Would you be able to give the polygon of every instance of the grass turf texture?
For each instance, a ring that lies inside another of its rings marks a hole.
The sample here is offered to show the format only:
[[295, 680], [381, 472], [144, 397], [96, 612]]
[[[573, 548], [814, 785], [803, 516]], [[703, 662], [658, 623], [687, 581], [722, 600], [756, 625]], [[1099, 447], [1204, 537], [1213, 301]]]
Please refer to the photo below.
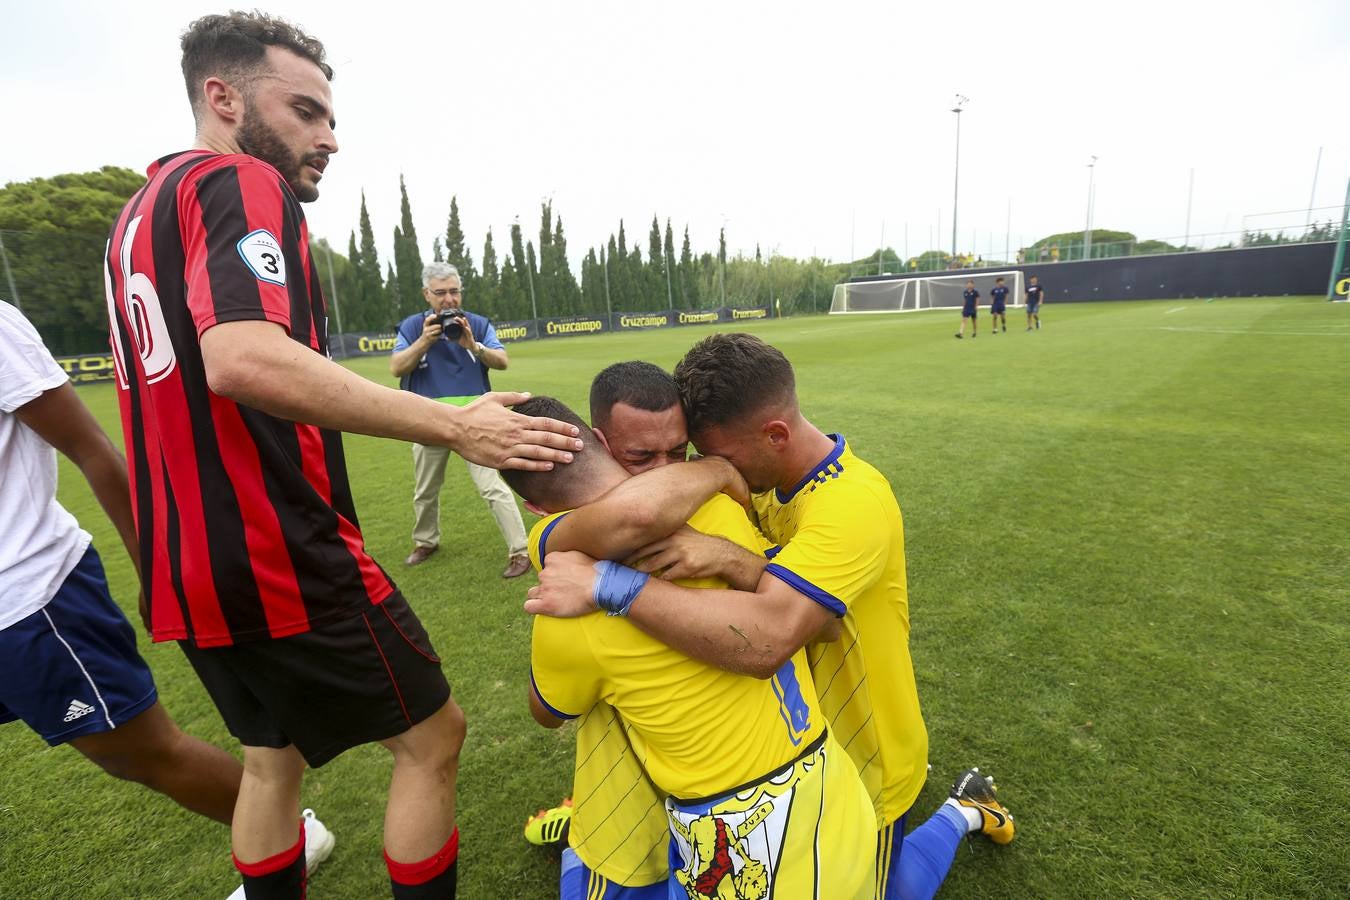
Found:
[[[1342, 812], [1350, 803], [1346, 766], [1350, 612], [1345, 543], [1350, 527], [1350, 485], [1345, 478], [1350, 307], [1301, 298], [1046, 305], [1042, 331], [1025, 335], [1022, 311], [1010, 310], [1010, 332], [992, 336], [982, 310], [980, 340], [953, 341], [958, 312], [796, 319], [745, 325], [784, 350], [796, 366], [804, 411], [827, 430], [839, 430], [890, 478], [906, 516], [913, 652], [931, 745], [932, 775], [915, 809], [920, 821], [939, 804], [954, 774], [974, 763], [995, 774], [1020, 827], [1012, 847], [960, 849], [943, 897], [1084, 897], [1343, 896], [1350, 893], [1350, 858], [1343, 851]], [[519, 607], [532, 576], [503, 582], [504, 547], [459, 461], [452, 461], [442, 505], [445, 550], [414, 571], [400, 565], [410, 546], [411, 455], [405, 446], [349, 436], [347, 455], [367, 541], [425, 621], [470, 724], [460, 772], [461, 895], [470, 898], [555, 897], [557, 856], [522, 841], [524, 817], [562, 797], [570, 782], [571, 734], [536, 728], [525, 709], [529, 624]], [[0, 729], [0, 896], [29, 898], [224, 897], [236, 884], [224, 828], [189, 815], [158, 796], [104, 776], [69, 748], [51, 749], [19, 723]], [[389, 757], [379, 748], [359, 748], [307, 777], [303, 798], [338, 835], [337, 849], [310, 887], [316, 899], [388, 896], [379, 850]], [[495, 385], [557, 394], [583, 412], [590, 377], [612, 360], [642, 357], [669, 367], [705, 328], [513, 344], [511, 369]], [[177, 648], [142, 643], [168, 709], [188, 732], [237, 750]], [[82, 479], [63, 460], [61, 500], [96, 537], [120, 603], [131, 612], [135, 597], [130, 566]], [[80, 389], [107, 429], [119, 429], [112, 387]], [[382, 357], [352, 362], [361, 374], [389, 383]]]

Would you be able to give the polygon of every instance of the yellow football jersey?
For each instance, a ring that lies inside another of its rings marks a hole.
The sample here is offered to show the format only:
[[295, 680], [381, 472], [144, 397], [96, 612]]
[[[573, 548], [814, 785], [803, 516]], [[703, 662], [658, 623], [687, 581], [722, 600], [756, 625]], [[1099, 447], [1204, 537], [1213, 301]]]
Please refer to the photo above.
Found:
[[[568, 718], [583, 714], [601, 699], [617, 709], [629, 727], [633, 744], [657, 788], [676, 797], [705, 797], [757, 779], [795, 758], [823, 732], [823, 718], [807, 671], [804, 651], [797, 654], [769, 680], [731, 674], [690, 658], [638, 630], [628, 619], [599, 612], [573, 619], [536, 618], [533, 626], [532, 677], [540, 697], [556, 715]], [[721, 536], [753, 550], [762, 545], [743, 510], [722, 494], [703, 504], [688, 524], [705, 533]], [[547, 553], [547, 535], [558, 515], [538, 522], [532, 535], [532, 557]], [[707, 579], [680, 583], [693, 587], [725, 587]]]
[[[665, 795], [654, 786], [644, 767], [644, 756], [634, 744], [632, 735], [612, 706], [601, 699], [583, 714], [577, 725], [572, 795], [573, 811], [568, 843], [591, 871], [616, 884], [633, 887], [655, 884], [669, 878], [669, 827], [664, 805]], [[542, 568], [542, 555], [548, 532], [562, 514], [552, 515], [538, 521], [529, 536], [529, 555], [536, 570]]]
[[892, 823], [907, 811], [917, 797], [927, 776], [927, 736], [920, 710], [909, 648], [909, 621], [902, 518], [894, 493], [884, 475], [852, 453], [842, 437], [835, 435], [835, 449], [787, 495], [775, 489], [753, 497], [758, 529], [779, 548], [765, 570], [842, 617], [842, 638], [834, 642], [813, 644], [806, 647], [815, 688], [833, 735], [853, 759], [873, 801], [880, 826]]

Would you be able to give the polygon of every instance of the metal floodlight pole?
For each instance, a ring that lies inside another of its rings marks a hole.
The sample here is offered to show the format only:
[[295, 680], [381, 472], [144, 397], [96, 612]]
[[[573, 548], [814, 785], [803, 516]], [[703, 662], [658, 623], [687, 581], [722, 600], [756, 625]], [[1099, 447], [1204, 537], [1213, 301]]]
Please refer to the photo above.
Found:
[[532, 318], [538, 319], [535, 291], [533, 281], [533, 267], [529, 265], [527, 258], [527, 272], [532, 308]]
[[881, 228], [880, 243], [878, 251], [878, 276], [884, 274], [882, 268], [884, 256], [885, 240], [885, 220], [883, 216], [881, 223]]
[[1006, 223], [1005, 228], [1005, 244], [1004, 263], [1011, 262], [1010, 251], [1011, 213], [1012, 207], [1011, 197], [1008, 202]]
[[1090, 255], [1091, 243], [1091, 229], [1093, 186], [1093, 180], [1095, 172], [1095, 164], [1098, 157], [1093, 155], [1088, 165], [1089, 173], [1089, 183], [1084, 235], [1083, 259], [1087, 259]]
[[1307, 218], [1305, 222], [1305, 231], [1310, 227], [1312, 214], [1316, 191], [1318, 177], [1320, 169], [1320, 161], [1322, 157], [1323, 147], [1319, 146], [1317, 158], [1315, 165], [1308, 207]]
[[1342, 209], [1342, 215], [1328, 288], [1327, 297], [1329, 301], [1336, 299], [1338, 282], [1344, 269], [1346, 245], [1350, 237], [1350, 180], [1347, 180], [1347, 187], [1345, 200]]
[[956, 116], [956, 138], [955, 151], [954, 182], [952, 254], [954, 258], [957, 254], [957, 215], [959, 195], [960, 123], [960, 115], [964, 104], [970, 99], [958, 93], [952, 111]]
[[333, 303], [334, 312], [337, 326], [337, 332], [340, 336], [344, 333], [341, 319], [339, 299], [335, 279], [333, 261], [333, 252], [330, 245], [325, 242], [327, 264]]
[[1185, 236], [1183, 242], [1183, 251], [1188, 246], [1191, 221], [1193, 195], [1194, 177], [1194, 168], [1191, 168], [1189, 178]]

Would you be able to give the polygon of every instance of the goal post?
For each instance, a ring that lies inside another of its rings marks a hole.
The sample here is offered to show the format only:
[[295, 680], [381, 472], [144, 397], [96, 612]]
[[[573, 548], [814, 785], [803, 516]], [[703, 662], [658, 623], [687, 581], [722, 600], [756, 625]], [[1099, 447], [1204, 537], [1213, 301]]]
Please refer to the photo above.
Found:
[[1024, 304], [1025, 290], [1023, 274], [1020, 270], [991, 270], [977, 269], [965, 273], [936, 276], [921, 276], [839, 284], [835, 286], [830, 310], [831, 314], [902, 312], [930, 309], [962, 308], [967, 281], [972, 281], [980, 296], [980, 305], [987, 308], [991, 301], [991, 293], [999, 278], [1004, 279], [1004, 285], [1008, 290], [1007, 307], [1020, 307]]

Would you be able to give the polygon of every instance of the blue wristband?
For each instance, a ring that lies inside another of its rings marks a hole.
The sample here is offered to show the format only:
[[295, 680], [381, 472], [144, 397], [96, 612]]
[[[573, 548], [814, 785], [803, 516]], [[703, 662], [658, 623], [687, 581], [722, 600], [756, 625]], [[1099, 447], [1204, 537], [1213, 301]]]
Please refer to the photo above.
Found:
[[626, 616], [632, 604], [649, 579], [649, 575], [631, 568], [609, 560], [595, 562], [594, 567], [598, 574], [594, 587], [593, 596], [597, 606], [612, 616]]

